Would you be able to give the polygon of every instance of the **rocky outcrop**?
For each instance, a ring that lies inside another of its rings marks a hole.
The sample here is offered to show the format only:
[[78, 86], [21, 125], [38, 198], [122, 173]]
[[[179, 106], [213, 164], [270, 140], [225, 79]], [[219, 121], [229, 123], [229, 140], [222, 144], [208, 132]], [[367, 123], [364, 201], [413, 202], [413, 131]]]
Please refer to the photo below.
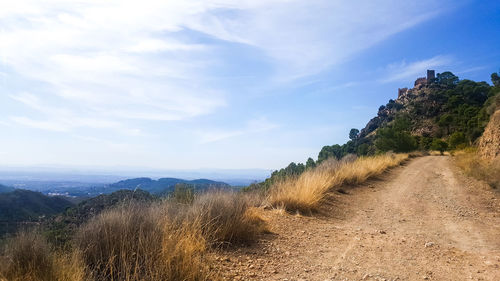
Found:
[[[376, 138], [378, 129], [397, 125], [399, 130], [403, 130], [415, 137], [422, 147], [427, 147], [430, 139], [438, 138], [446, 141], [455, 131], [464, 135], [460, 141], [464, 144], [477, 141], [484, 128], [484, 124], [488, 121], [485, 106], [489, 108], [494, 104], [486, 102], [491, 95], [489, 93], [493, 88], [485, 82], [477, 82], [465, 79], [461, 80], [450, 72], [444, 72], [436, 77], [434, 71], [429, 70], [426, 77], [417, 78], [414, 88], [398, 88], [398, 98], [390, 101], [385, 105], [380, 106], [376, 117], [372, 118], [365, 127], [361, 129], [358, 138], [358, 143], [368, 143]], [[398, 119], [402, 122], [393, 122]], [[493, 153], [490, 148], [488, 153]], [[366, 141], [365, 138], [373, 138]], [[498, 146], [498, 142], [494, 144]]]
[[490, 120], [484, 132], [479, 141], [479, 155], [486, 160], [491, 161], [496, 160], [500, 160], [500, 109], [497, 109], [494, 114], [490, 118]]
[[409, 114], [415, 127], [412, 130], [412, 134], [422, 136], [436, 136], [439, 129], [433, 120], [441, 112], [439, 112], [443, 104], [434, 100], [432, 94], [436, 89], [432, 88], [425, 84], [420, 84], [416, 87], [410, 89], [406, 88], [398, 89], [398, 98], [394, 100], [390, 100], [388, 104], [380, 106], [376, 117], [372, 118], [362, 130], [361, 128], [360, 139], [373, 134], [379, 127], [383, 127], [395, 119], [398, 113]]

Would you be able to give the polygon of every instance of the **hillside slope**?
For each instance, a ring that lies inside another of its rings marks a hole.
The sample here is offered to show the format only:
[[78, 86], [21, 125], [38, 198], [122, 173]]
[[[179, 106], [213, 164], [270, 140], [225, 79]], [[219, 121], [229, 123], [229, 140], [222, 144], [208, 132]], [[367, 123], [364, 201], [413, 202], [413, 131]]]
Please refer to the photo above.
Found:
[[0, 183], [0, 193], [3, 193], [10, 192], [14, 191], [14, 188], [8, 186], [2, 185]]
[[61, 197], [52, 197], [46, 196], [41, 193], [27, 190], [18, 189], [12, 192], [0, 194], [0, 221], [7, 221], [11, 220], [16, 221], [23, 221], [36, 220], [41, 216], [51, 215], [62, 211], [69, 207], [73, 206], [73, 204], [67, 200]]
[[44, 195], [41, 193], [27, 190], [17, 189], [14, 191], [0, 194], [0, 222], [2, 227], [0, 229], [0, 236], [8, 232], [14, 232], [19, 224], [40, 221], [41, 218], [53, 215], [59, 213], [72, 206], [73, 206], [73, 203], [61, 197], [51, 197]]
[[443, 140], [447, 142], [449, 148], [453, 149], [460, 146], [472, 145], [482, 133], [489, 119], [487, 107], [496, 94], [495, 88], [484, 82], [477, 82], [465, 79], [461, 80], [450, 72], [438, 73], [436, 78], [429, 78], [422, 82], [419, 77], [415, 83], [415, 87], [410, 89], [406, 88], [399, 89], [397, 99], [391, 100], [385, 105], [380, 106], [376, 117], [372, 118], [353, 141], [353, 145], [358, 148], [363, 144], [367, 145], [366, 149], [359, 149], [353, 152], [361, 153], [379, 150], [384, 151], [392, 150], [402, 152], [420, 149], [432, 149], [432, 141]]

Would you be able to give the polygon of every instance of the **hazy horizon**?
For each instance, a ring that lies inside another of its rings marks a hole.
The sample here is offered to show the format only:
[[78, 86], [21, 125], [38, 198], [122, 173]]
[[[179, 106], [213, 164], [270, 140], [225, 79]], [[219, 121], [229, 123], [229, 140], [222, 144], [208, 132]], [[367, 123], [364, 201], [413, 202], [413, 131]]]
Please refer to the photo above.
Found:
[[36, 167], [10, 167], [0, 166], [0, 183], [9, 186], [15, 186], [15, 183], [44, 182], [92, 183], [93, 184], [108, 184], [127, 179], [147, 177], [156, 180], [160, 178], [177, 178], [187, 180], [202, 179], [206, 179], [225, 182], [231, 185], [248, 185], [252, 183], [261, 181], [270, 176], [272, 170], [260, 169], [211, 169], [169, 170], [138, 168], [129, 167], [120, 169], [120, 167], [94, 168], [54, 166]]

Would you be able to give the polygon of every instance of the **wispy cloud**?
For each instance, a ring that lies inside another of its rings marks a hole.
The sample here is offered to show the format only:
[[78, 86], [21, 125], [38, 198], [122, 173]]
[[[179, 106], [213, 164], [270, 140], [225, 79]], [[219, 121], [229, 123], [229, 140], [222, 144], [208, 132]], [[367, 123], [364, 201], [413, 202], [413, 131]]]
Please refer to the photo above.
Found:
[[112, 129], [126, 135], [133, 136], [137, 136], [142, 134], [141, 130], [122, 125], [120, 122], [104, 118], [98, 118], [83, 114], [82, 115], [78, 112], [60, 107], [54, 107], [46, 104], [36, 96], [32, 94], [23, 92], [17, 95], [9, 95], [12, 99], [17, 101], [32, 109], [42, 116], [35, 119], [25, 116], [10, 116], [10, 120], [20, 125], [32, 128], [58, 132], [68, 132], [74, 129], [81, 128], [104, 129]]
[[23, 116], [11, 116], [10, 119], [19, 125], [22, 125], [27, 127], [45, 130], [51, 131], [62, 132], [68, 131], [71, 128], [67, 125], [69, 124], [59, 122], [49, 121], [44, 121], [36, 120]]
[[427, 69], [430, 69], [447, 66], [453, 63], [452, 57], [448, 56], [439, 55], [431, 58], [413, 62], [409, 63], [405, 61], [400, 62], [391, 64], [386, 67], [385, 72], [389, 74], [379, 81], [383, 83], [406, 80], [406, 79], [419, 77], [423, 75]]
[[[446, 0], [441, 1], [423, 0], [410, 2], [397, 0], [361, 1], [325, 0], [306, 1], [298, 0], [187, 0], [183, 1], [165, 0], [111, 0], [107, 1], [85, 0], [75, 1], [57, 0], [40, 1], [32, 0], [0, 1], [0, 72], [3, 94], [0, 109], [6, 113], [0, 122], [48, 131], [89, 137], [77, 140], [97, 140], [102, 132], [117, 134], [121, 137], [150, 135], [164, 128], [180, 128], [165, 122], [179, 122], [229, 112], [234, 116], [242, 99], [239, 95], [256, 95], [252, 92], [258, 80], [259, 93], [273, 93], [296, 88], [298, 84], [306, 85], [326, 71], [342, 64], [393, 35], [409, 29], [438, 15], [456, 1]], [[278, 126], [263, 118], [241, 123], [241, 128], [235, 128], [226, 123], [210, 124], [203, 128], [196, 122], [187, 121], [190, 127], [185, 129], [198, 135], [201, 143], [210, 143], [270, 131]], [[411, 75], [413, 65], [404, 65], [399, 68]], [[159, 143], [151, 154], [156, 158], [156, 152], [164, 148]], [[355, 85], [347, 83], [337, 87], [345, 89]], [[402, 75], [397, 68], [393, 70], [395, 75]]]
[[228, 41], [254, 46], [264, 51], [273, 61], [279, 79], [289, 80], [318, 73], [334, 65], [342, 62], [354, 55], [397, 33], [412, 27], [440, 14], [447, 5], [443, 2], [423, 0], [410, 4], [406, 2], [389, 0], [379, 1], [362, 0], [354, 2], [321, 0], [319, 1], [240, 1], [238, 5], [222, 5], [216, 10], [201, 15], [197, 19], [188, 23], [189, 27]]
[[278, 127], [278, 125], [269, 121], [265, 118], [261, 118], [257, 119], [253, 119], [248, 121], [245, 126], [241, 128], [232, 130], [222, 130], [213, 128], [209, 130], [197, 132], [198, 138], [202, 144], [220, 141], [230, 138], [259, 133], [274, 129]]
[[123, 152], [132, 150], [134, 148], [132, 145], [125, 143], [118, 142], [100, 138], [86, 136], [78, 135], [73, 135], [74, 138], [90, 143], [98, 144], [107, 148], [107, 149], [111, 149], [117, 151]]
[[477, 66], [475, 67], [471, 67], [457, 71], [456, 74], [460, 74], [461, 75], [471, 73], [477, 72], [483, 70], [487, 68], [486, 66]]
[[[18, 124], [50, 130], [68, 130], [83, 126], [96, 127], [97, 123], [108, 124], [126, 124], [125, 120], [180, 120], [210, 113], [226, 104], [223, 92], [203, 83], [208, 65], [203, 61], [209, 57], [207, 47], [202, 44], [176, 38], [175, 33], [181, 29], [187, 18], [197, 13], [198, 5], [201, 13], [211, 6], [200, 3], [185, 3], [154, 1], [139, 3], [132, 1], [82, 1], [77, 4], [64, 1], [49, 1], [44, 3], [22, 0], [15, 3], [1, 2], [0, 23], [2, 27], [0, 42], [1, 65], [11, 70], [12, 74], [24, 80], [24, 89], [33, 93], [29, 101], [24, 93], [10, 92], [16, 100], [32, 108], [36, 105], [33, 96], [45, 102], [45, 107], [33, 108], [40, 111], [60, 109], [77, 112], [79, 120], [72, 119], [54, 118], [58, 115], [69, 115], [52, 113], [50, 118], [44, 120], [34, 116], [11, 116]], [[30, 85], [41, 82], [47, 85], [42, 89], [30, 89]], [[109, 126], [123, 132], [123, 126]], [[93, 117], [97, 122], [85, 122]]]

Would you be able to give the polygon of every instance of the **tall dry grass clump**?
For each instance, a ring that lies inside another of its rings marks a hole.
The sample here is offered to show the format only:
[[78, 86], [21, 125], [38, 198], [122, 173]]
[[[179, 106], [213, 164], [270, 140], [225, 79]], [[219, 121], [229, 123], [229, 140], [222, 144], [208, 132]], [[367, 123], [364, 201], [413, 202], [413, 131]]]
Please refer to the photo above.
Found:
[[111, 210], [104, 212], [79, 229], [75, 238], [75, 246], [82, 251], [84, 261], [93, 275], [93, 280], [204, 280], [203, 276], [200, 276], [200, 254], [204, 249], [203, 238], [197, 234], [191, 225], [186, 225], [176, 219], [174, 210], [168, 204], [151, 206], [135, 203], [128, 203]]
[[235, 242], [246, 243], [253, 241], [257, 238], [258, 234], [266, 231], [266, 227], [265, 223], [256, 212], [252, 205], [252, 200], [247, 195], [233, 192], [218, 191], [203, 194], [197, 197], [194, 201], [189, 213], [190, 218], [187, 221], [199, 221], [203, 235], [212, 246], [218, 246]]
[[329, 159], [321, 163], [318, 167], [309, 170], [294, 178], [289, 178], [274, 184], [270, 189], [268, 200], [273, 207], [283, 208], [289, 211], [311, 212], [317, 210], [328, 191], [335, 187], [339, 187], [345, 184], [358, 184], [364, 182], [369, 178], [380, 174], [389, 168], [394, 167], [399, 165], [410, 156], [407, 154], [386, 154], [370, 157], [362, 157], [358, 158], [350, 157], [341, 160]]
[[53, 280], [55, 276], [51, 251], [49, 245], [38, 235], [34, 233], [21, 232], [9, 241], [9, 242], [4, 255], [6, 257], [7, 263], [2, 266], [2, 275], [8, 280]]
[[85, 269], [77, 252], [69, 254], [54, 252], [48, 243], [40, 234], [33, 232], [26, 232], [22, 231], [8, 241], [3, 257], [0, 266], [0, 280], [19, 281], [51, 281], [55, 280], [64, 281], [81, 281], [85, 280]]
[[487, 161], [481, 158], [476, 149], [472, 148], [468, 148], [454, 153], [454, 160], [457, 166], [463, 170], [466, 174], [480, 180], [482, 180], [489, 184], [493, 188], [500, 188], [500, 158], [492, 161]]
[[126, 204], [103, 213], [92, 220], [80, 229], [76, 236], [76, 247], [82, 251], [85, 264], [94, 275], [93, 280], [207, 280], [215, 278], [208, 270], [204, 254], [207, 248], [237, 242], [252, 242], [264, 228], [264, 222], [253, 212], [247, 199], [242, 195], [233, 192], [213, 191], [195, 196], [191, 204], [184, 204], [168, 200], [152, 206], [147, 206], [136, 204]]
[[60, 252], [56, 252], [53, 256], [53, 262], [56, 269], [56, 280], [61, 281], [87, 281], [89, 276], [87, 269], [84, 264], [80, 251], [76, 249], [68, 253]]
[[341, 166], [336, 175], [336, 180], [334, 183], [336, 187], [344, 184], [359, 184], [374, 176], [380, 175], [386, 170], [400, 165], [401, 163], [409, 158], [409, 154], [386, 154], [372, 157], [362, 157], [353, 162], [349, 162]]

